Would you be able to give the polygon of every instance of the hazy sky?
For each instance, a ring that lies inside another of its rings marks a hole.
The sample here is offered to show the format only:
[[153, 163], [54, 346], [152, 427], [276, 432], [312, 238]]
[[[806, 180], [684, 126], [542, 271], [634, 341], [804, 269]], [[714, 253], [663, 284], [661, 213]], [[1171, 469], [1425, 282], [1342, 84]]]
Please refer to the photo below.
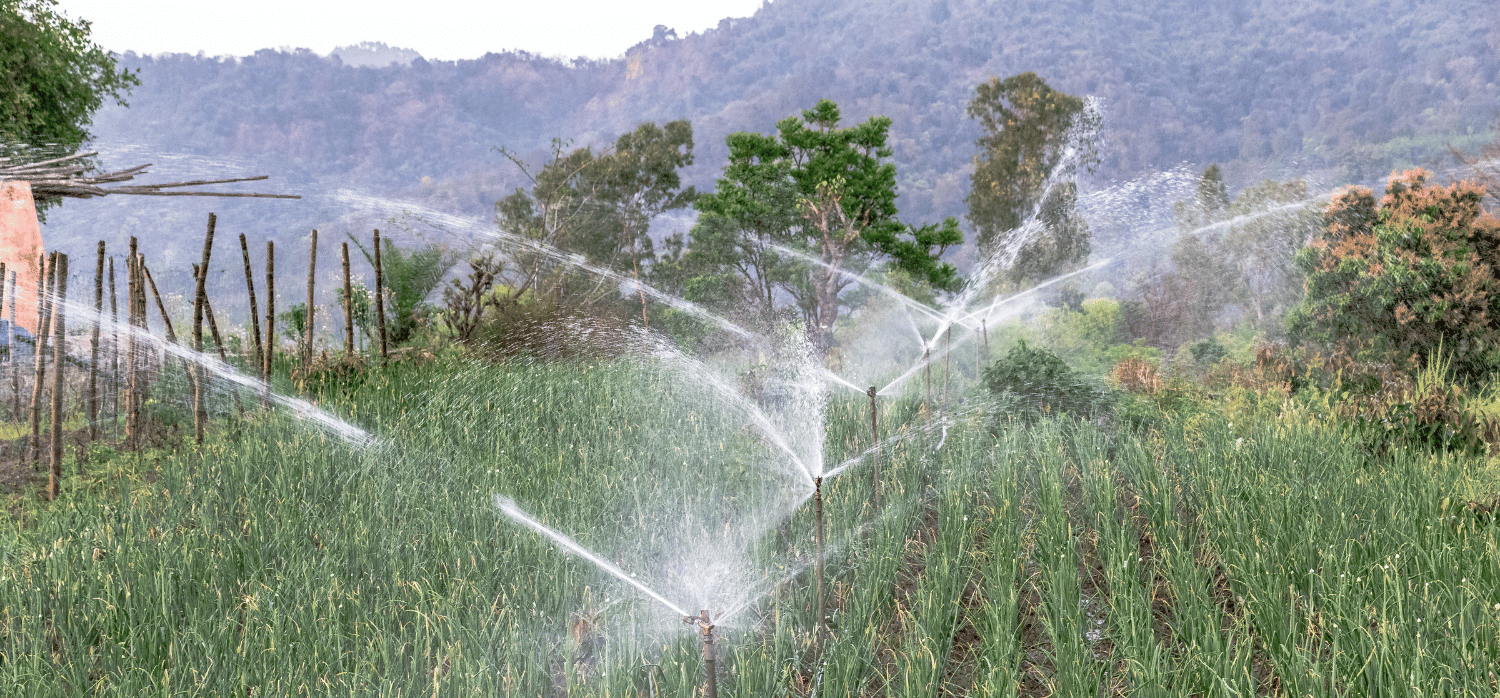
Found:
[[651, 36], [654, 25], [663, 24], [682, 35], [715, 27], [722, 18], [751, 16], [762, 4], [761, 0], [409, 0], [403, 3], [386, 0], [259, 0], [252, 2], [225, 0], [60, 0], [57, 6], [69, 16], [92, 21], [94, 41], [110, 51], [154, 54], [167, 52], [218, 55], [248, 55], [261, 48], [308, 48], [324, 55], [334, 48], [370, 40], [417, 51], [427, 58], [447, 60], [476, 58], [488, 52], [520, 49], [546, 56], [612, 58]]

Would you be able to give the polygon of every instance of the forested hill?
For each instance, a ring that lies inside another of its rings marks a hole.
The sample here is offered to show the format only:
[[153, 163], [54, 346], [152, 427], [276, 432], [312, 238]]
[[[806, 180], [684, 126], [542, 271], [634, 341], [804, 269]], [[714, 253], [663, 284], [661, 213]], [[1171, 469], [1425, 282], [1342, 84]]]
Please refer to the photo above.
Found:
[[[467, 213], [483, 214], [498, 195], [520, 180], [493, 145], [538, 157], [553, 137], [600, 145], [642, 120], [692, 119], [698, 156], [689, 181], [710, 187], [725, 158], [724, 135], [737, 130], [771, 131], [775, 122], [827, 96], [842, 105], [847, 123], [878, 113], [891, 117], [903, 212], [915, 221], [962, 213], [976, 128], [964, 112], [976, 82], [1033, 70], [1058, 90], [1101, 98], [1107, 126], [1102, 177], [1123, 178], [1158, 169], [1226, 162], [1231, 184], [1318, 169], [1347, 180], [1374, 180], [1394, 165], [1430, 159], [1457, 145], [1489, 139], [1500, 103], [1500, 18], [1491, 0], [1309, 2], [1305, 0], [1054, 0], [777, 0], [748, 18], [722, 21], [716, 30], [683, 36], [661, 31], [617, 60], [568, 62], [511, 52], [455, 63], [421, 60], [380, 68], [352, 66], [307, 52], [264, 51], [238, 60], [184, 55], [123, 57], [141, 76], [128, 107], [100, 111], [93, 128], [101, 145], [138, 144], [157, 150], [234, 157], [303, 189], [340, 183], [435, 201]], [[136, 154], [108, 164], [136, 164]]]

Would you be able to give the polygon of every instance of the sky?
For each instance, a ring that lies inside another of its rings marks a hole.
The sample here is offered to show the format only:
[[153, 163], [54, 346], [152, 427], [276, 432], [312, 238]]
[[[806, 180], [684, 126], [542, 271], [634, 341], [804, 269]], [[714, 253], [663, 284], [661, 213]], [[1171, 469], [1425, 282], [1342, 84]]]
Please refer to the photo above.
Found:
[[148, 54], [179, 53], [243, 56], [264, 48], [306, 48], [325, 55], [335, 48], [370, 41], [415, 50], [430, 60], [476, 59], [488, 52], [523, 50], [543, 56], [617, 58], [629, 47], [649, 38], [658, 23], [676, 30], [678, 37], [715, 27], [725, 17], [748, 17], [761, 7], [762, 0], [414, 0], [399, 3], [388, 0], [258, 0], [252, 3], [221, 0], [59, 0], [57, 7], [71, 18], [91, 21], [93, 40], [108, 51]]

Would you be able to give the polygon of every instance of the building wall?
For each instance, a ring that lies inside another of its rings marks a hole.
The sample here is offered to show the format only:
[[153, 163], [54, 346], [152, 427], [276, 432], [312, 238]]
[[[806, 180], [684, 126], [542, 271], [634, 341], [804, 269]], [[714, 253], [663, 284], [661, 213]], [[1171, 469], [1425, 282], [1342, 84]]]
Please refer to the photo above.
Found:
[[[4, 290], [4, 318], [11, 318], [12, 288], [16, 289], [14, 301], [16, 324], [35, 334], [37, 327], [36, 287], [39, 274], [39, 260], [43, 247], [40, 227], [29, 183], [24, 181], [0, 181], [0, 261], [6, 265], [6, 276]], [[14, 288], [10, 282], [13, 274], [16, 281]]]

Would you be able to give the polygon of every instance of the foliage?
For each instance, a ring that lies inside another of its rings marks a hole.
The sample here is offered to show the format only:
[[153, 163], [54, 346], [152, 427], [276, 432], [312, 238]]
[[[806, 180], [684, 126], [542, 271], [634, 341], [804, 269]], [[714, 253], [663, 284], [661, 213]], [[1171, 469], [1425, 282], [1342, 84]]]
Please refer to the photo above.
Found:
[[122, 105], [132, 86], [139, 85], [137, 72], [117, 68], [116, 57], [91, 41], [91, 24], [86, 20], [70, 18], [56, 10], [56, 0], [4, 0], [0, 2], [0, 96], [0, 143], [57, 144], [73, 149], [91, 137], [88, 128], [93, 114], [109, 98]]
[[285, 311], [278, 314], [279, 323], [282, 327], [283, 336], [294, 341], [298, 347], [302, 346], [307, 335], [307, 303], [295, 303]]
[[1000, 402], [999, 409], [1002, 415], [1028, 424], [1033, 423], [1043, 415], [1062, 414], [1091, 418], [1107, 409], [1110, 401], [1108, 393], [1099, 386], [1077, 374], [1061, 359], [1044, 349], [1028, 347], [1024, 341], [1019, 341], [1005, 356], [984, 370], [983, 381], [986, 387]]
[[1427, 184], [1428, 172], [1413, 170], [1392, 176], [1378, 209], [1368, 189], [1351, 188], [1334, 197], [1327, 207], [1324, 234], [1297, 257], [1298, 264], [1307, 274], [1307, 295], [1289, 319], [1290, 330], [1299, 338], [1324, 343], [1349, 356], [1420, 366], [1441, 348], [1450, 356], [1455, 376], [1464, 382], [1479, 379], [1500, 366], [1500, 227], [1500, 223], [1479, 208], [1484, 191], [1465, 182], [1437, 188]]
[[[374, 307], [373, 296], [371, 290], [364, 283], [362, 279], [351, 283], [349, 304], [351, 317], [356, 333], [356, 346], [361, 347], [369, 344], [375, 333], [373, 313]], [[345, 308], [344, 288], [340, 286], [335, 288], [335, 296], [338, 307], [341, 311]]]
[[[418, 327], [423, 321], [423, 314], [427, 309], [426, 299], [442, 282], [447, 273], [457, 263], [457, 255], [438, 245], [429, 244], [413, 250], [403, 250], [389, 237], [382, 237], [383, 247], [381, 252], [388, 339], [392, 346], [398, 346], [411, 340]], [[350, 238], [373, 266], [373, 254], [351, 234]]]
[[[977, 228], [979, 245], [983, 250], [1010, 249], [1014, 259], [1009, 273], [1015, 282], [1044, 280], [1061, 272], [1065, 266], [1086, 258], [1090, 248], [1088, 227], [1076, 210], [1076, 184], [1069, 178], [1078, 164], [1091, 168], [1098, 162], [1094, 139], [1101, 116], [1082, 99], [1051, 89], [1036, 73], [1027, 72], [1002, 80], [993, 78], [977, 87], [974, 99], [968, 105], [968, 115], [980, 121], [983, 133], [978, 140], [968, 204], [968, 220]], [[1036, 229], [1023, 227], [1033, 215], [1037, 218]]]
[[1226, 348], [1212, 338], [1193, 343], [1190, 348], [1190, 352], [1194, 360], [1200, 364], [1212, 366], [1225, 358], [1228, 352]]
[[[894, 266], [921, 277], [936, 288], [951, 289], [957, 285], [956, 269], [940, 260], [943, 250], [962, 241], [955, 219], [916, 228], [896, 220], [896, 168], [888, 161], [894, 152], [886, 145], [891, 119], [877, 116], [855, 126], [840, 129], [841, 114], [836, 104], [826, 98], [798, 116], [778, 121], [775, 136], [744, 132], [728, 136], [729, 162], [713, 193], [702, 196], [696, 206], [704, 216], [678, 268], [706, 272], [714, 279], [733, 278], [754, 294], [764, 315], [772, 315], [778, 289], [792, 295], [817, 345], [825, 348], [838, 318], [841, 292], [852, 282], [845, 272], [860, 272], [876, 257], [890, 258]], [[818, 259], [822, 266], [795, 271], [776, 248], [780, 244]], [[681, 286], [693, 286], [694, 279], [678, 279]]]

